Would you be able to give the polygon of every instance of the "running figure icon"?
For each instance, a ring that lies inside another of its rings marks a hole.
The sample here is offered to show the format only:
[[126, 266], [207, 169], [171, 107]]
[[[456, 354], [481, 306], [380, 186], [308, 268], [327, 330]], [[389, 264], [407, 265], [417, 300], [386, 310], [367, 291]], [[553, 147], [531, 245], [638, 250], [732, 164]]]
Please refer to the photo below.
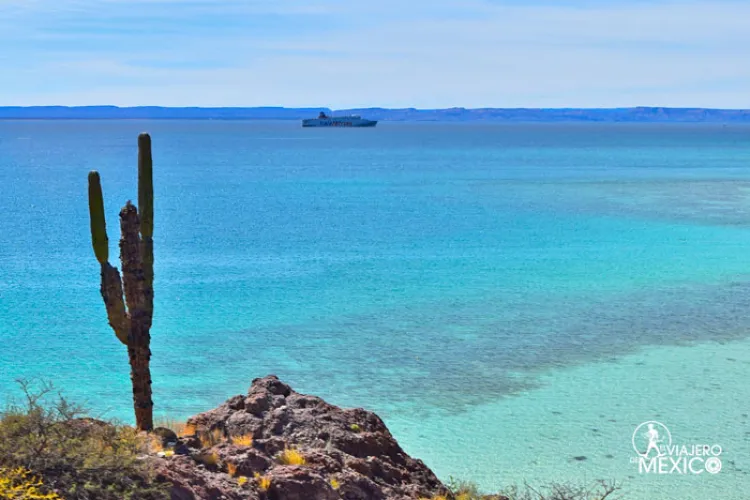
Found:
[[661, 443], [664, 439], [660, 439], [659, 432], [654, 426], [654, 423], [648, 423], [648, 429], [644, 435], [648, 441], [648, 446], [646, 451], [643, 456], [648, 457], [652, 449], [656, 451], [658, 456], [662, 456], [663, 454], [659, 447], [659, 443]]

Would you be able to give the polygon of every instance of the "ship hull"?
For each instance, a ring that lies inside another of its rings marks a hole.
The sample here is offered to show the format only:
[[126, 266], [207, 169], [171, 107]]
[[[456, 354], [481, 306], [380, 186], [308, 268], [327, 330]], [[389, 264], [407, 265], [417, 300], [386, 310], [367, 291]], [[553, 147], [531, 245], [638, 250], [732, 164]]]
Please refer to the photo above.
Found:
[[377, 121], [361, 119], [341, 118], [326, 118], [324, 119], [304, 119], [302, 125], [304, 127], [342, 127], [346, 128], [373, 127], [377, 126]]

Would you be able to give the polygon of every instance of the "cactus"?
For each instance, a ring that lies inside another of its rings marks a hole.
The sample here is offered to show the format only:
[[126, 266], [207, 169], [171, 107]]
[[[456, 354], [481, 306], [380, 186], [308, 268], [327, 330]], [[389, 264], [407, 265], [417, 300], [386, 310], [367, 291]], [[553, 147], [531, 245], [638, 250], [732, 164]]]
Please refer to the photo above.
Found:
[[120, 242], [120, 254], [122, 273], [108, 263], [108, 241], [99, 174], [95, 171], [89, 172], [89, 203], [92, 244], [95, 255], [101, 267], [101, 293], [107, 312], [109, 323], [118, 339], [127, 346], [130, 365], [136, 425], [137, 430], [149, 431], [153, 429], [153, 408], [150, 369], [150, 330], [153, 313], [153, 200], [151, 141], [149, 134], [141, 134], [138, 138], [138, 201], [142, 211], [140, 217], [137, 209], [129, 200], [120, 212], [121, 237]]
[[104, 214], [103, 197], [99, 175], [96, 171], [89, 172], [89, 205], [91, 224], [91, 230], [92, 242], [97, 260], [102, 264], [108, 262], [108, 239], [106, 231], [106, 223]]
[[143, 238], [152, 238], [153, 234], [153, 190], [152, 169], [153, 165], [151, 151], [151, 139], [149, 135], [144, 133], [139, 135], [138, 140], [138, 204], [140, 208], [141, 228], [141, 233]]
[[154, 276], [153, 265], [154, 261], [153, 252], [153, 192], [152, 169], [151, 139], [148, 134], [140, 134], [138, 138], [138, 205], [140, 209], [141, 254], [143, 263], [145, 306], [146, 320], [150, 329], [153, 315], [153, 280]]

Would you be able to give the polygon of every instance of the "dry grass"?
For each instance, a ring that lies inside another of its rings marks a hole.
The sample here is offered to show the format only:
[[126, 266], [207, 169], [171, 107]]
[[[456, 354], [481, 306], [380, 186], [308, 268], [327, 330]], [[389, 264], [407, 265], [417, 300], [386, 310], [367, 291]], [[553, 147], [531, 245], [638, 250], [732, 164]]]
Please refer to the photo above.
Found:
[[157, 435], [148, 435], [147, 442], [147, 446], [149, 453], [154, 454], [163, 453], [165, 457], [170, 457], [174, 456], [174, 448], [167, 446], [166, 448], [164, 445], [161, 437]]
[[209, 448], [218, 444], [225, 441], [225, 437], [223, 431], [220, 429], [214, 429], [209, 432], [203, 431], [198, 433], [198, 437], [200, 441], [203, 448]]
[[150, 453], [155, 454], [160, 452], [164, 452], [166, 450], [160, 437], [155, 435], [149, 435], [147, 439], [147, 443], [148, 449]]
[[263, 491], [267, 491], [270, 487], [271, 483], [271, 479], [265, 476], [264, 476], [259, 479], [259, 488]]
[[583, 485], [568, 483], [554, 483], [538, 487], [533, 487], [525, 483], [523, 487], [516, 486], [506, 489], [500, 493], [514, 500], [616, 500], [622, 498], [618, 492], [622, 491], [622, 486], [615, 482], [604, 481], [600, 480], [589, 484]]
[[255, 476], [256, 481], [257, 479], [259, 489], [264, 492], [268, 490], [269, 489], [271, 484], [271, 480], [270, 478], [266, 476], [261, 476], [259, 472], [258, 474], [256, 471]]
[[196, 461], [203, 464], [208, 467], [212, 467], [214, 468], [218, 466], [220, 462], [219, 456], [215, 453], [205, 453], [200, 455], [194, 456]]
[[476, 485], [468, 482], [460, 481], [450, 478], [448, 486], [454, 495], [455, 500], [481, 500], [494, 498], [480, 493]]
[[[617, 494], [622, 489], [621, 485], [614, 482], [599, 481], [586, 485], [578, 485], [570, 483], [553, 483], [539, 487], [533, 487], [527, 483], [522, 486], [514, 486], [504, 489], [498, 494], [490, 495], [480, 492], [477, 486], [471, 483], [460, 481], [450, 478], [447, 485], [455, 500], [496, 500], [502, 498], [508, 498], [512, 500], [615, 500], [623, 498]], [[445, 498], [439, 496], [432, 499]]]
[[154, 428], [163, 427], [172, 430], [179, 437], [191, 436], [196, 434], [196, 426], [192, 424], [166, 416], [159, 417], [155, 417], [154, 422]]
[[230, 476], [235, 477], [236, 477], [237, 473], [237, 467], [236, 465], [232, 463], [228, 463], [227, 466], [227, 471]]
[[[168, 417], [156, 417], [154, 420], [154, 428], [163, 427], [172, 430], [179, 437], [183, 437], [187, 435], [191, 435], [194, 431], [194, 426], [189, 426], [186, 422], [175, 419]], [[189, 430], [188, 427], [192, 427], [193, 432], [186, 432]]]
[[251, 447], [253, 443], [253, 438], [252, 434], [246, 434], [239, 436], [235, 436], [231, 438], [231, 442], [236, 445], [246, 447]]
[[279, 454], [278, 459], [279, 463], [286, 465], [305, 465], [306, 461], [304, 457], [300, 452], [295, 449], [291, 448], [287, 448]]

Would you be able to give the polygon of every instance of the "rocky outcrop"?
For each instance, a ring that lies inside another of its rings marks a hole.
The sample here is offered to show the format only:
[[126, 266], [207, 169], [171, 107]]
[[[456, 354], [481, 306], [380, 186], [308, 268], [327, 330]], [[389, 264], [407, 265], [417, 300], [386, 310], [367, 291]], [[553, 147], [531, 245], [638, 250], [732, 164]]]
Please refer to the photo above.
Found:
[[217, 408], [190, 418], [185, 435], [168, 445], [173, 448], [156, 461], [158, 474], [172, 484], [172, 498], [178, 500], [211, 499], [305, 500], [401, 500], [433, 497], [445, 493], [445, 488], [430, 469], [421, 461], [410, 457], [404, 452], [377, 415], [361, 409], [343, 409], [330, 404], [320, 398], [297, 393], [273, 375], [253, 381], [248, 394], [233, 397]]

